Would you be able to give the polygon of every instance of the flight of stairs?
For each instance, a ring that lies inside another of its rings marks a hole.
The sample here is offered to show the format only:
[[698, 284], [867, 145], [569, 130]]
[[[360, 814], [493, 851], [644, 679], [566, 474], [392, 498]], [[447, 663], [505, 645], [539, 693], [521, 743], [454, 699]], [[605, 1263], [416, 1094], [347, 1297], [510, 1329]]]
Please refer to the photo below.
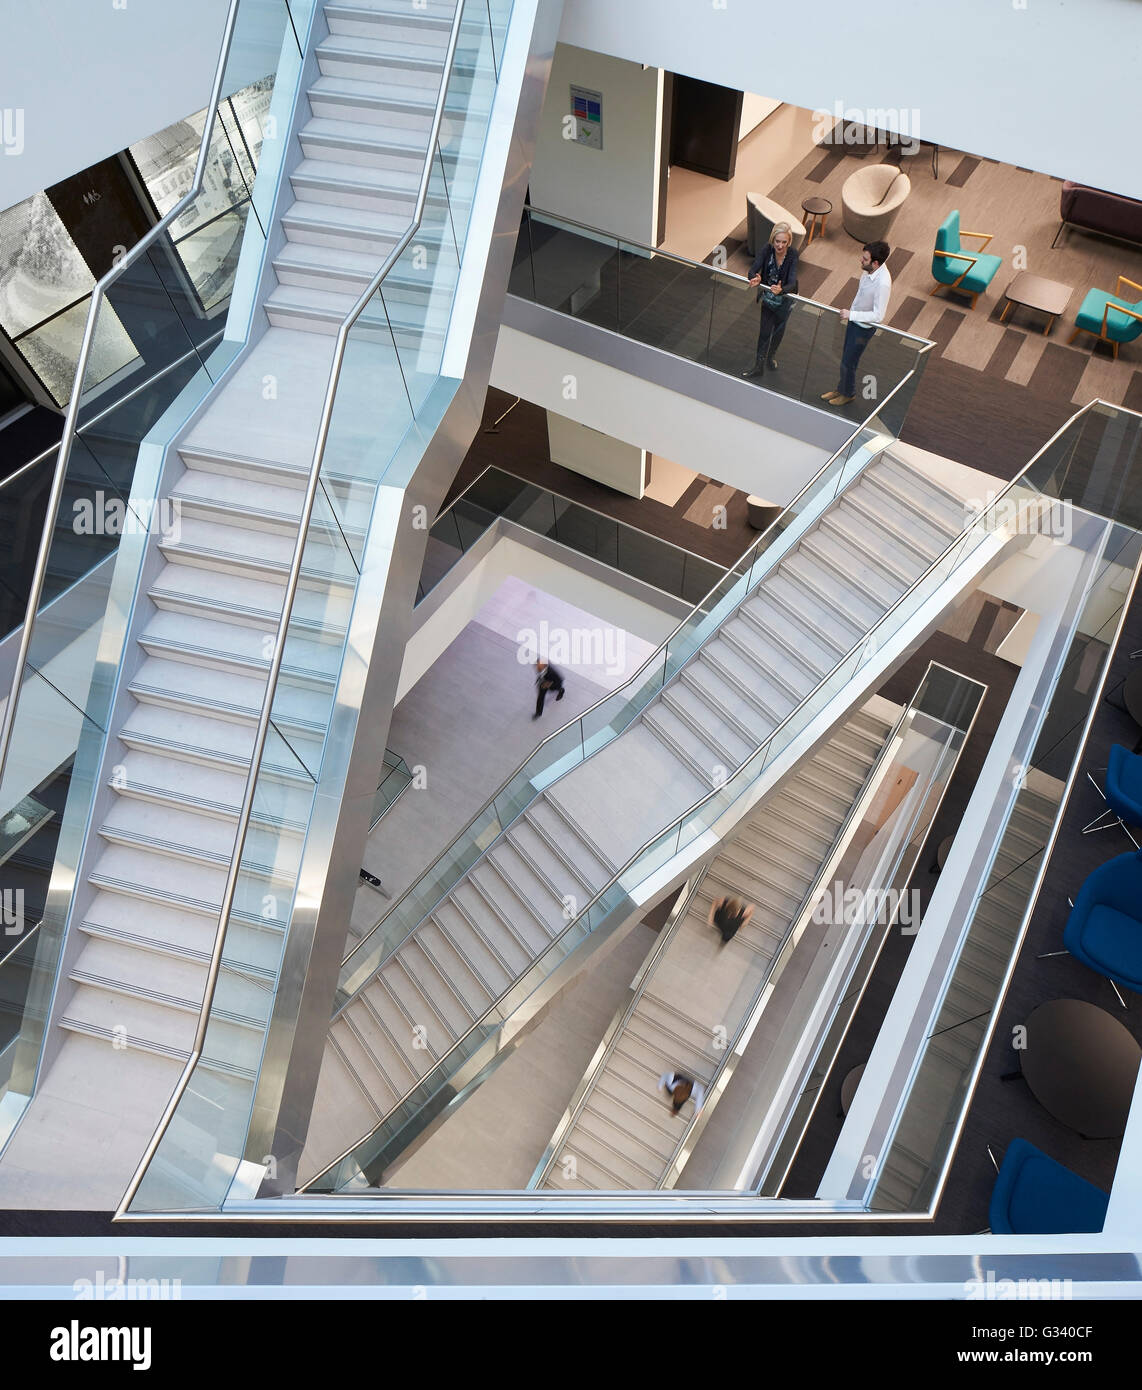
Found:
[[[598, 889], [648, 841], [744, 763], [964, 527], [964, 500], [886, 451], [827, 510], [679, 674], [620, 735], [539, 795], [407, 938], [359, 985], [331, 1025], [302, 1168], [303, 1182], [380, 1125], [554, 942]], [[549, 954], [545, 974], [558, 961]]]
[[[282, 215], [287, 240], [274, 263], [278, 281], [265, 306], [271, 326], [215, 396], [178, 450], [183, 468], [169, 495], [180, 506], [179, 525], [157, 541], [163, 564], [147, 588], [128, 714], [115, 733], [111, 805], [96, 828], [102, 845], [88, 878], [91, 889], [60, 1021], [90, 1071], [109, 1043], [124, 1053], [169, 1059], [175, 1076], [192, 1043], [215, 933], [332, 357], [332, 336], [411, 221], [454, 10], [452, 0], [412, 7], [389, 0], [354, 0], [325, 6], [330, 33], [317, 47], [320, 75], [308, 95], [311, 117], [300, 132], [304, 157], [292, 176], [293, 202]], [[220, 1084], [255, 1079], [357, 576], [349, 548], [359, 555], [372, 505], [373, 484], [337, 472], [326, 468], [296, 600], [207, 1043], [205, 1063]], [[428, 303], [428, 287], [401, 282], [391, 285], [393, 304], [404, 305], [392, 325], [403, 347], [442, 343], [447, 321]], [[492, 99], [492, 83], [466, 74], [460, 57], [454, 106]]]
[[[754, 998], [823, 865], [832, 852], [844, 822], [891, 730], [895, 708], [876, 698], [867, 709], [856, 712], [813, 757], [797, 767], [763, 801], [706, 870], [668, 942], [655, 959], [605, 1054], [597, 1061], [578, 1111], [536, 1184], [560, 1191], [660, 1187], [695, 1114], [692, 1100], [676, 1116], [656, 1085], [663, 1072], [679, 1070], [708, 1087], [747, 1015]], [[708, 920], [713, 902], [728, 895], [755, 905], [754, 914], [725, 945]]]
[[966, 1077], [973, 1067], [998, 1001], [998, 990], [1007, 968], [1064, 789], [1062, 782], [1032, 769], [1006, 827], [984, 893], [980, 899], [915, 1084], [920, 1090], [915, 1102], [906, 1106], [874, 1193], [873, 1205], [877, 1210], [909, 1211], [925, 1200], [934, 1169], [931, 1161], [917, 1156], [934, 1153], [941, 1127], [950, 1125], [962, 1102]]

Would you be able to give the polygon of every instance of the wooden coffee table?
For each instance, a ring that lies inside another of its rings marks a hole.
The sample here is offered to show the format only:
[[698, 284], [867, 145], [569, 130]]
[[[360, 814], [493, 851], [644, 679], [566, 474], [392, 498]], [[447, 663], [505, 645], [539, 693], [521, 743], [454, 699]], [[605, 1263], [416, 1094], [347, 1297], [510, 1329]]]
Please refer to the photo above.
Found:
[[1065, 309], [1073, 292], [1073, 287], [1025, 271], [1019, 273], [1011, 282], [1005, 292], [1006, 304], [1000, 316], [1000, 322], [1005, 322], [1012, 308], [1016, 305], [1039, 311], [1047, 315], [1047, 323], [1043, 330], [1044, 335], [1049, 333], [1055, 320]]

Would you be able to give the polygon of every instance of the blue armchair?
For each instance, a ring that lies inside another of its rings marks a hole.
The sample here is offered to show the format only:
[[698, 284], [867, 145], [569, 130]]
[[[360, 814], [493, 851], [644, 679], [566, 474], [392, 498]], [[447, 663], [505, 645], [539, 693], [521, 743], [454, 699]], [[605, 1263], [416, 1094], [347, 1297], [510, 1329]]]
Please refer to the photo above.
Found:
[[993, 1190], [989, 1211], [990, 1231], [999, 1234], [1020, 1234], [1098, 1232], [1103, 1228], [1109, 1199], [1105, 1193], [1025, 1140], [1017, 1137], [1009, 1143]]
[[[973, 310], [979, 295], [987, 289], [1002, 263], [1002, 257], [983, 253], [983, 249], [993, 238], [993, 234], [987, 234], [961, 231], [959, 210], [950, 212], [938, 229], [932, 264], [932, 275], [937, 282], [930, 295], [946, 287], [971, 296]], [[977, 252], [965, 252], [962, 247], [961, 237], [981, 238], [983, 244]]]
[[[1120, 344], [1133, 342], [1142, 332], [1142, 286], [1120, 274], [1113, 294], [1097, 289], [1088, 291], [1076, 316], [1076, 328], [1068, 341], [1072, 344], [1081, 332], [1111, 345], [1113, 358], [1117, 359]], [[1121, 294], [1123, 283], [1139, 294], [1138, 300], [1124, 298]]]
[[1138, 848], [1138, 843], [1127, 829], [1128, 825], [1142, 826], [1142, 757], [1119, 745], [1112, 745], [1109, 754], [1104, 798], [1108, 809], [1082, 829], [1082, 833], [1088, 834], [1119, 825]]
[[1066, 949], [1090, 968], [1115, 983], [1142, 993], [1142, 850], [1117, 856], [1093, 871], [1082, 884], [1064, 929], [1063, 942]]

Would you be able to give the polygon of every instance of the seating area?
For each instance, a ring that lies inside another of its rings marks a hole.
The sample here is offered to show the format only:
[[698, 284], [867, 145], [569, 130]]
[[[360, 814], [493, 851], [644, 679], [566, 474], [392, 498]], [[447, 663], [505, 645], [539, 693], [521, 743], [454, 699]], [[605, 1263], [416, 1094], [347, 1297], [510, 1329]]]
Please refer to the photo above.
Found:
[[[727, 269], [747, 273], [759, 238], [775, 220], [790, 220], [799, 257], [800, 295], [841, 308], [850, 304], [864, 241], [887, 240], [892, 289], [887, 322], [891, 327], [935, 340], [913, 410], [910, 443], [947, 453], [966, 389], [964, 370], [991, 378], [981, 407], [995, 417], [995, 459], [985, 459], [992, 472], [1009, 452], [1006, 421], [1036, 424], [1048, 433], [1072, 410], [1096, 398], [1137, 409], [1142, 401], [1142, 203], [945, 146], [936, 161], [918, 157], [893, 164], [886, 145], [840, 145], [818, 144], [782, 176], [751, 188], [750, 204], [769, 209], [764, 220], [751, 210], [748, 226], [727, 227], [719, 239], [729, 250]], [[810, 205], [836, 212], [814, 228]], [[982, 467], [978, 445], [962, 462]], [[755, 246], [737, 248], [749, 231]]]

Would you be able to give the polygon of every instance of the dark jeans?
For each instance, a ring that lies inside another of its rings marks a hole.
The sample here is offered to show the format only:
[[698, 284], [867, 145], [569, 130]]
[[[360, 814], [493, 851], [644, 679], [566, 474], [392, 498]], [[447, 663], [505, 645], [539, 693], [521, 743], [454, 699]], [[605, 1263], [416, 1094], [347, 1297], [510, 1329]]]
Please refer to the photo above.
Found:
[[756, 359], [759, 366], [775, 356], [784, 334], [791, 312], [792, 304], [777, 311], [763, 302], [760, 323]]
[[537, 700], [535, 713], [537, 717], [542, 714], [546, 695], [553, 689], [556, 693], [556, 700], [561, 699], [564, 693], [564, 686], [562, 683], [549, 685], [545, 682], [538, 686]]
[[838, 388], [840, 394], [846, 396], [855, 396], [855, 377], [860, 358], [877, 330], [874, 326], [863, 326], [850, 322], [847, 324], [842, 355]]

